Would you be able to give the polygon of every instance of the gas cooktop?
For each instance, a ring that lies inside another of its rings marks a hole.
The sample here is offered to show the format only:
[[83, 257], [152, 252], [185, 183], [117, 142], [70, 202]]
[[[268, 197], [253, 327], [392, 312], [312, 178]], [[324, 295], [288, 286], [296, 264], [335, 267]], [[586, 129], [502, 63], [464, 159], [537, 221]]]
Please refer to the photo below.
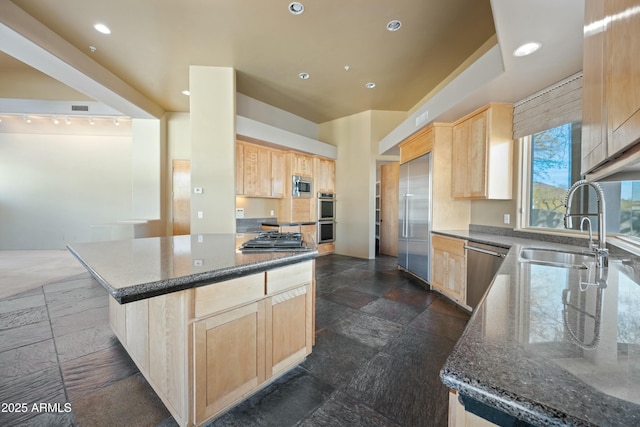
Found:
[[283, 233], [275, 230], [273, 231], [265, 231], [260, 233], [254, 238], [243, 243], [240, 249], [243, 250], [295, 250], [306, 249], [301, 233], [297, 232], [291, 233]]

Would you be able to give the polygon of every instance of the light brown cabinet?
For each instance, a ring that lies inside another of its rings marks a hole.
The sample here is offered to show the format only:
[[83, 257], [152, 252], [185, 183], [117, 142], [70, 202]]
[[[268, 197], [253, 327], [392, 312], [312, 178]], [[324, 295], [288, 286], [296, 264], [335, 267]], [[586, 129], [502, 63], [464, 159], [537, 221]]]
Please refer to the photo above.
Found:
[[[615, 158], [636, 145], [640, 138], [640, 63], [635, 55], [640, 49], [640, 14], [624, 13], [638, 6], [636, 0], [587, 0], [585, 4], [585, 29], [583, 67], [583, 104], [582, 173], [584, 174]], [[616, 17], [616, 19], [605, 19], [608, 17]], [[620, 165], [624, 165], [624, 158]]]
[[513, 149], [513, 106], [509, 104], [490, 104], [473, 112], [454, 123], [453, 127], [452, 178], [452, 194], [455, 199], [512, 199]]
[[251, 197], [277, 197], [279, 198], [284, 196], [285, 180], [284, 154], [271, 149], [253, 144], [237, 141], [236, 144], [236, 194]]
[[311, 260], [255, 274], [122, 305], [111, 299], [109, 303], [110, 323], [118, 338], [179, 425], [202, 425], [264, 386], [272, 379], [303, 361], [312, 350], [314, 325], [314, 279], [315, 261]]
[[[607, 134], [605, 102], [604, 32], [598, 31], [585, 33], [583, 55], [582, 110], [582, 124], [581, 147], [582, 162], [581, 166], [582, 174], [589, 172], [604, 162], [607, 157]], [[604, 0], [585, 0], [585, 25], [603, 19], [605, 15]]]
[[285, 180], [286, 174], [285, 153], [274, 150], [270, 151], [271, 159], [271, 196], [279, 198], [285, 197], [285, 193], [286, 185]]
[[244, 195], [251, 196], [262, 196], [266, 197], [271, 196], [271, 161], [270, 152], [266, 149], [254, 145], [244, 144]]
[[335, 163], [333, 160], [317, 157], [314, 160], [314, 185], [315, 187], [314, 192], [335, 193]]
[[196, 401], [196, 422], [202, 422], [213, 416], [255, 389], [266, 380], [265, 349], [265, 301], [259, 301], [194, 323], [194, 346], [196, 381], [195, 397]]
[[292, 175], [294, 175], [313, 178], [314, 174], [313, 165], [313, 157], [308, 155], [293, 152], [291, 153], [292, 159]]
[[461, 304], [466, 304], [466, 251], [464, 248], [466, 241], [439, 235], [432, 235], [432, 246], [433, 252], [431, 284], [435, 289]]

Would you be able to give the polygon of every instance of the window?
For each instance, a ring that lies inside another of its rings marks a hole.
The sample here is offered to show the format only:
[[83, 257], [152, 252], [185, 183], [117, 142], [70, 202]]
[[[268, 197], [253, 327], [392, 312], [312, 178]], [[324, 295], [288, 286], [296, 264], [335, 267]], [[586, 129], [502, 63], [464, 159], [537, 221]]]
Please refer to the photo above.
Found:
[[[538, 132], [523, 138], [523, 168], [524, 184], [523, 188], [524, 212], [522, 224], [525, 228], [564, 229], [563, 218], [565, 211], [565, 197], [572, 183], [584, 177], [580, 175], [581, 157], [581, 124], [576, 121]], [[635, 237], [640, 237], [640, 181], [626, 181], [622, 182], [604, 182], [600, 183], [605, 195], [607, 232]], [[587, 186], [578, 190], [572, 202], [573, 213], [597, 212], [595, 191]], [[597, 217], [590, 217], [594, 234], [597, 227]], [[580, 221], [573, 221], [573, 228], [579, 230]]]

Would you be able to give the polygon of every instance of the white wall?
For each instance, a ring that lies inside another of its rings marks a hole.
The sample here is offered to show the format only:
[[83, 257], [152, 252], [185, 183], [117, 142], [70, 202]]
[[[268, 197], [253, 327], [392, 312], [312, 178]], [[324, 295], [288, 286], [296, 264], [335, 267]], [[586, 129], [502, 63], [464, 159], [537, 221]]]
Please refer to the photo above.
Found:
[[132, 119], [132, 174], [133, 200], [132, 217], [136, 219], [155, 220], [161, 218], [161, 156], [163, 148], [161, 142], [161, 121], [156, 119]]
[[[192, 188], [199, 187], [203, 189], [202, 194], [191, 194], [191, 233], [235, 233], [236, 228], [235, 213], [235, 166], [236, 112], [235, 69], [226, 67], [190, 66], [191, 177]], [[203, 218], [197, 218], [198, 211], [203, 213]]]
[[0, 249], [44, 249], [63, 248], [68, 243], [93, 240], [105, 234], [104, 224], [131, 218], [132, 206], [132, 137], [112, 136], [95, 136], [0, 133]]
[[360, 113], [320, 124], [319, 131], [320, 138], [338, 147], [338, 159], [336, 163], [336, 240], [335, 244], [336, 253], [351, 256], [369, 259], [375, 257], [375, 245], [370, 237], [375, 226], [373, 221], [374, 215], [375, 192], [371, 190], [375, 183], [375, 151], [372, 147], [371, 140], [371, 111]]

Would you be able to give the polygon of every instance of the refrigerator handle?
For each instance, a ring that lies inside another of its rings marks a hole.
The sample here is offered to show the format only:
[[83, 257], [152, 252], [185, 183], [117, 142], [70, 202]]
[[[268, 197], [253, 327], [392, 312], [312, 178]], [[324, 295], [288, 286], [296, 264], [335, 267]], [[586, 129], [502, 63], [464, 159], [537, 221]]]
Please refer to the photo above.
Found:
[[406, 207], [407, 203], [407, 197], [404, 193], [401, 200], [400, 198], [400, 226], [401, 224], [400, 231], [400, 237], [403, 237], [401, 238], [408, 237], [404, 234], [405, 224], [407, 221], [407, 211]]
[[409, 199], [408, 195], [404, 195], [404, 214], [403, 233], [403, 237], [407, 238], [408, 236], [409, 238], [409, 217], [408, 219], [409, 211]]

